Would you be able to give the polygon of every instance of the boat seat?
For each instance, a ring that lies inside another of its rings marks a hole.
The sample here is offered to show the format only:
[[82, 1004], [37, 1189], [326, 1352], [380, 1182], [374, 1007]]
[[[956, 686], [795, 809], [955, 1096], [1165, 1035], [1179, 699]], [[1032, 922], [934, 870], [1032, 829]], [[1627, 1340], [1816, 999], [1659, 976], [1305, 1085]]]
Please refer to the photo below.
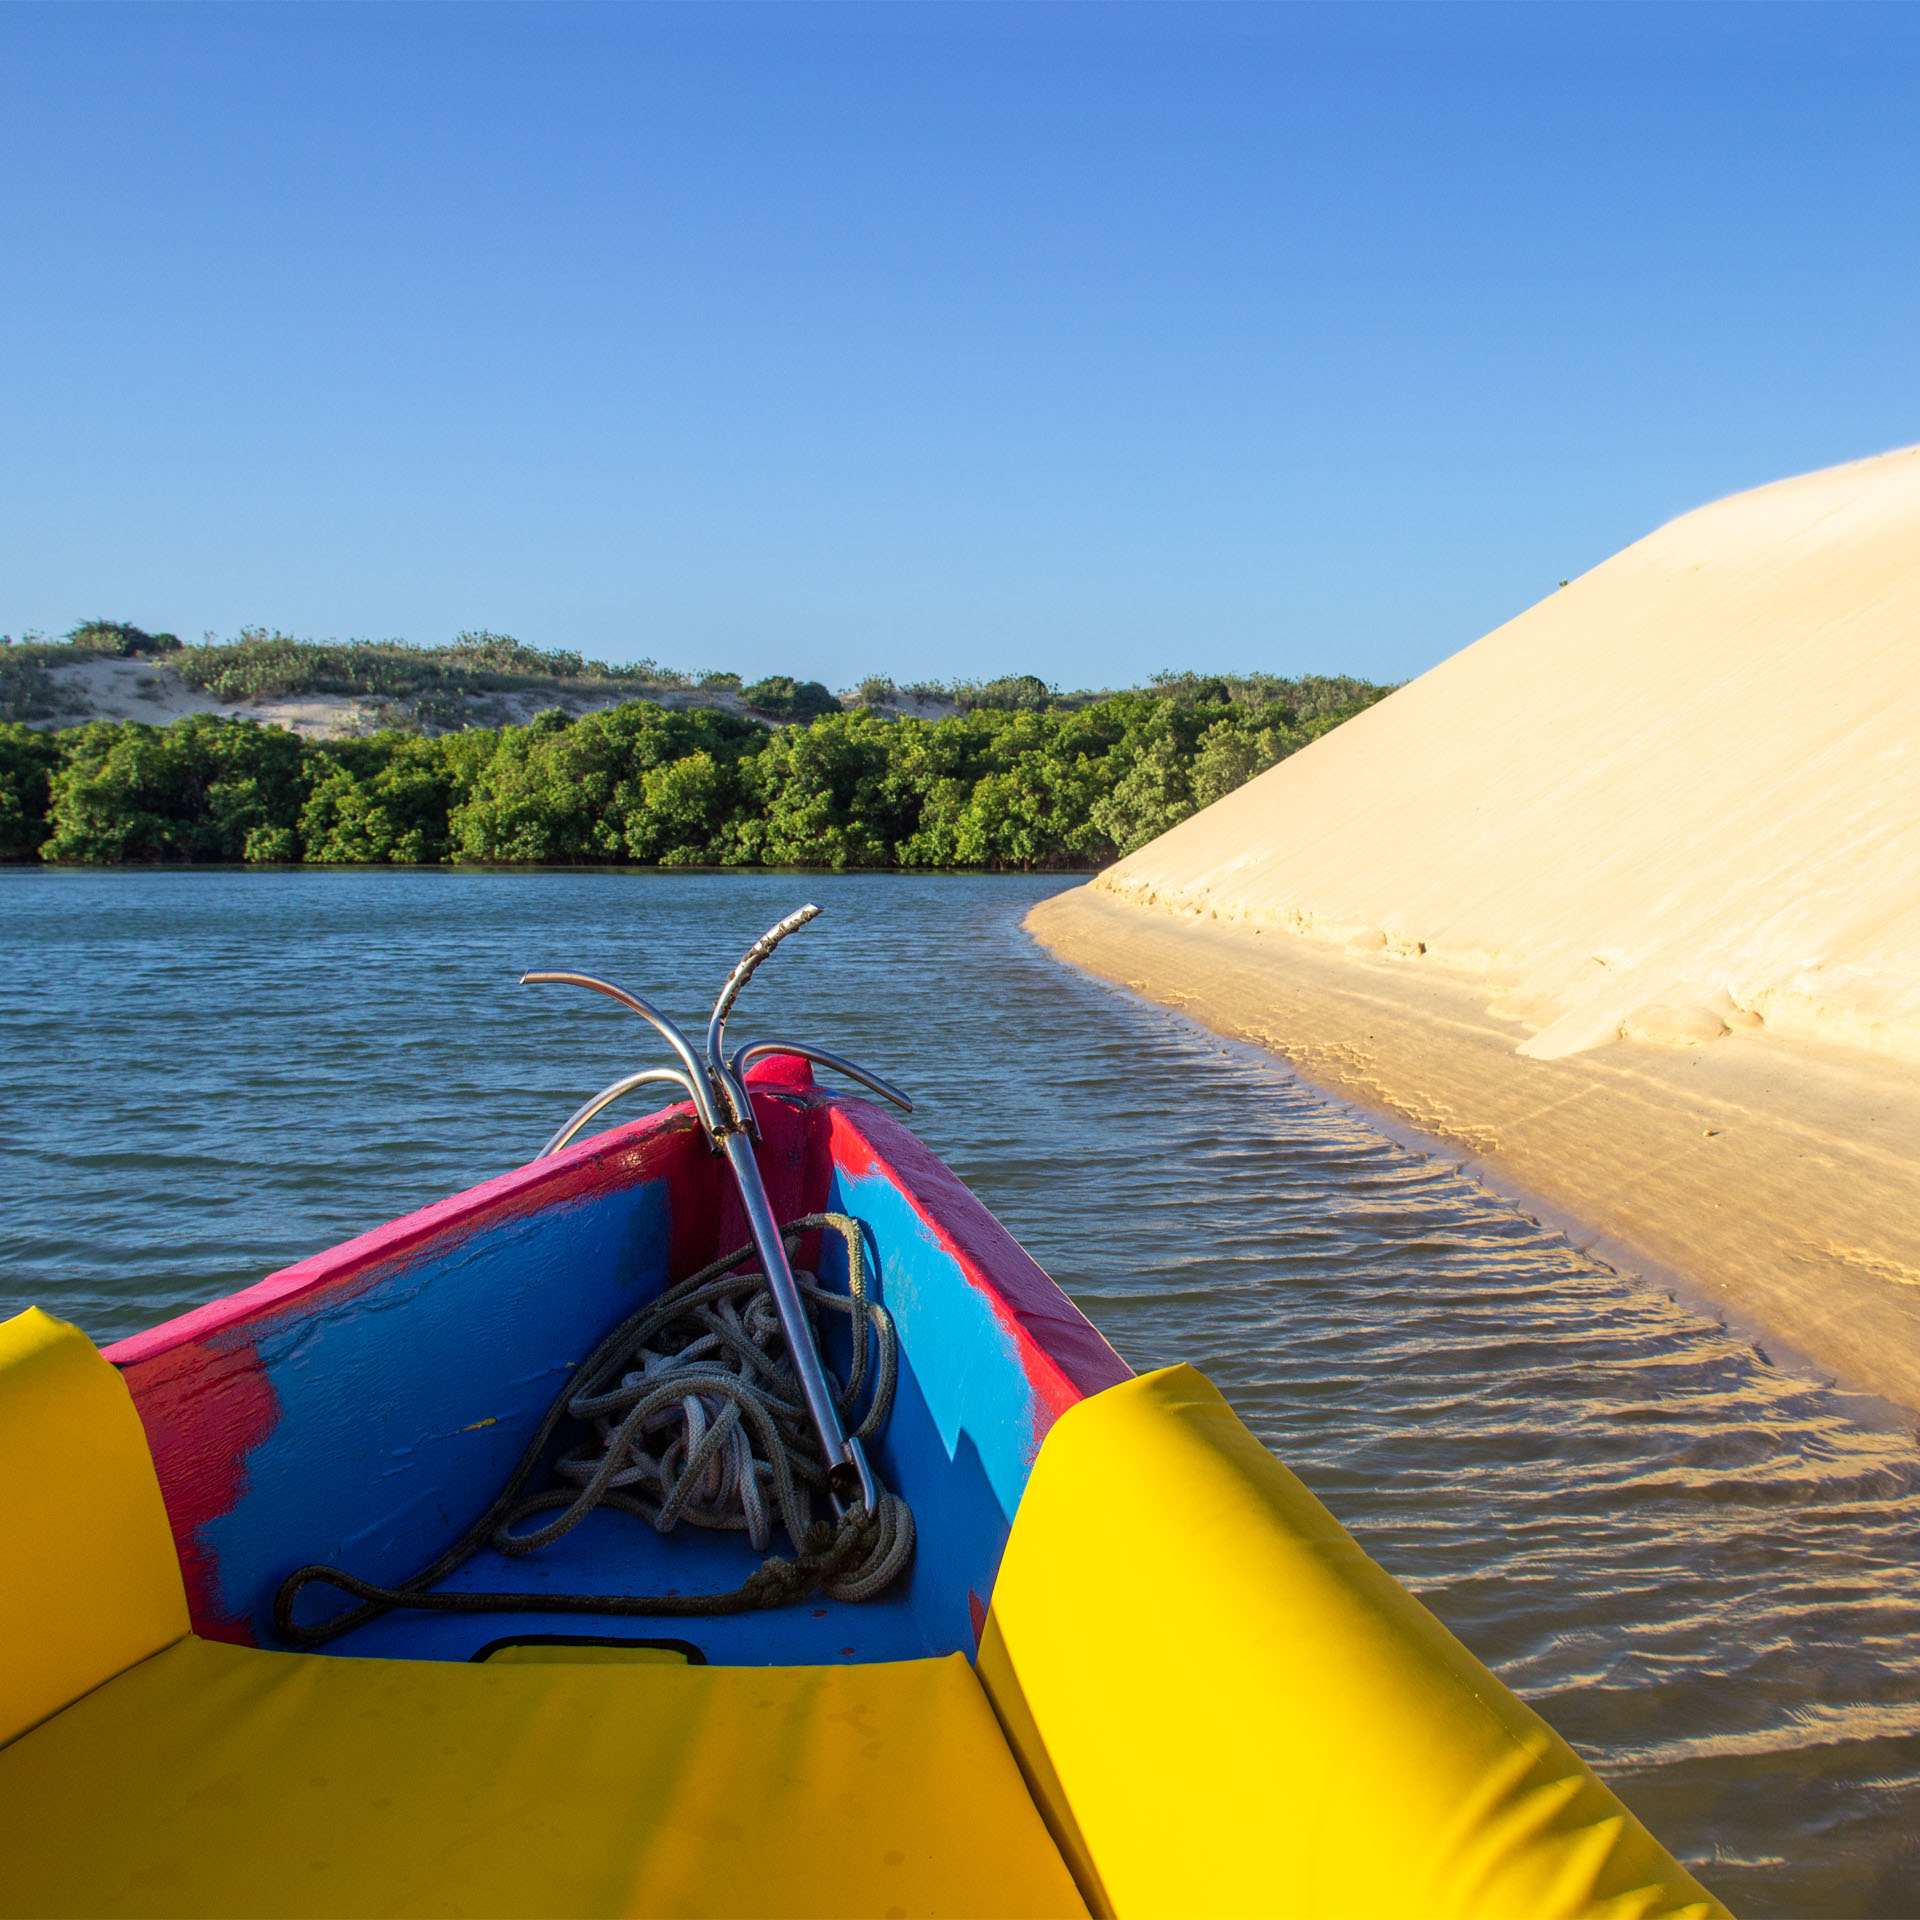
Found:
[[807, 1669], [525, 1660], [456, 1664], [265, 1652], [192, 1637], [145, 1438], [119, 1378], [76, 1331], [32, 1314], [0, 1327], [0, 1632], [8, 1637], [0, 1715], [1, 1915], [1047, 1914], [1095, 1911], [1127, 1917], [1282, 1914], [1308, 1920], [1725, 1920], [1725, 1910], [1671, 1859], [1569, 1748], [1375, 1564], [1189, 1367], [1119, 1384], [1062, 1412], [1040, 1451], [995, 1584], [976, 1675], [961, 1658]]
[[174, 1542], [141, 1420], [118, 1373], [79, 1331], [33, 1308], [0, 1323], [0, 1592], [0, 1743], [12, 1739], [111, 1677], [186, 1635], [191, 1624]]
[[1085, 1913], [1072, 1881], [1037, 1814], [978, 1682], [963, 1657], [839, 1668], [731, 1668], [653, 1664], [457, 1664], [272, 1653], [188, 1637], [117, 1677], [0, 1753], [0, 1912], [23, 1915], [1024, 1915]]
[[1086, 1912], [964, 1657], [845, 1667], [747, 1668], [545, 1660], [452, 1664], [272, 1652], [203, 1640], [189, 1633], [178, 1568], [144, 1435], [119, 1377], [76, 1330], [36, 1313], [0, 1325], [0, 1518], [9, 1546], [0, 1581], [0, 1630], [9, 1636], [0, 1714], [0, 1911], [6, 1915], [1036, 1915]]
[[1727, 1920], [1726, 1910], [1671, 1858], [1579, 1757], [1359, 1546], [1193, 1368], [1180, 1365], [1116, 1385], [1064, 1411], [1042, 1446], [999, 1571], [979, 1655], [979, 1674], [1090, 1905], [1123, 1916], [1282, 1914], [1308, 1920]]

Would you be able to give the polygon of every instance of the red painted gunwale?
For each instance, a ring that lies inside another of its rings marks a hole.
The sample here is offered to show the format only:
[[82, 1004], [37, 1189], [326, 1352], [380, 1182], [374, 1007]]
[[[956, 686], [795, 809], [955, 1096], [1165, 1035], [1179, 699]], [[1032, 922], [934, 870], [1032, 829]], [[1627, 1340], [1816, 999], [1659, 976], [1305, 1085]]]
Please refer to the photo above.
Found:
[[311, 1294], [345, 1284], [375, 1269], [389, 1269], [431, 1243], [438, 1251], [480, 1231], [583, 1198], [606, 1188], [660, 1177], [668, 1172], [670, 1158], [696, 1128], [690, 1104], [681, 1103], [579, 1144], [552, 1159], [534, 1162], [395, 1220], [270, 1275], [249, 1286], [104, 1348], [105, 1357], [123, 1369], [140, 1366], [177, 1347], [210, 1339], [260, 1315], [284, 1311]]
[[986, 1298], [1020, 1354], [1024, 1369], [1046, 1405], [1050, 1421], [1077, 1401], [1134, 1376], [1127, 1365], [1044, 1270], [973, 1193], [913, 1133], [887, 1113], [863, 1100], [829, 1102], [835, 1164], [856, 1175], [882, 1170], [892, 1180], [972, 1287]]

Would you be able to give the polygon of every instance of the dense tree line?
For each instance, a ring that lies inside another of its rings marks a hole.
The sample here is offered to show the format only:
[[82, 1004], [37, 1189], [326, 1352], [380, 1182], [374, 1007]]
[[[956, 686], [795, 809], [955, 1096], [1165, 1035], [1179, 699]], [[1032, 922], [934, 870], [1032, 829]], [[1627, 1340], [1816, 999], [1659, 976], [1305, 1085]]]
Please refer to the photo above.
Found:
[[520, 726], [429, 734], [392, 730], [321, 742], [245, 719], [196, 714], [168, 726], [100, 720], [54, 732], [0, 723], [0, 859], [87, 863], [214, 862], [349, 864], [472, 862], [1013, 869], [1093, 868], [1133, 849], [1319, 735], [1384, 691], [1340, 682], [1346, 700], [1248, 701], [1218, 682], [1168, 681], [1155, 691], [1117, 694], [1079, 706], [978, 708], [939, 720], [898, 719], [864, 707], [773, 730], [733, 713], [636, 701], [574, 719], [554, 710]]

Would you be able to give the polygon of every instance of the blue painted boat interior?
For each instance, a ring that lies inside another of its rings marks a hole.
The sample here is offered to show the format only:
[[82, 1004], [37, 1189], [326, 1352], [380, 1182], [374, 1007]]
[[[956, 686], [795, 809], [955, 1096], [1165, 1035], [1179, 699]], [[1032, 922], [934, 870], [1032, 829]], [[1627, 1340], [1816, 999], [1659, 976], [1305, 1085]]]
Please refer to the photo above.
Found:
[[[321, 1561], [383, 1583], [406, 1578], [450, 1542], [494, 1497], [572, 1366], [612, 1327], [666, 1284], [675, 1183], [663, 1178], [553, 1206], [426, 1253], [362, 1286], [341, 1289], [268, 1325], [258, 1348], [281, 1408], [277, 1427], [250, 1453], [244, 1497], [203, 1536], [219, 1557], [222, 1597], [272, 1646], [271, 1595], [294, 1566]], [[720, 1617], [391, 1613], [343, 1636], [325, 1650], [343, 1656], [468, 1660], [497, 1641], [546, 1635], [688, 1642], [713, 1664], [799, 1664], [890, 1660], [974, 1650], [976, 1630], [1044, 1423], [1011, 1335], [889, 1174], [880, 1164], [856, 1175], [835, 1167], [825, 1205], [863, 1222], [875, 1292], [896, 1318], [902, 1356], [893, 1412], [874, 1457], [884, 1479], [914, 1507], [918, 1540], [911, 1572], [888, 1596], [856, 1606], [818, 1598], [784, 1609]], [[447, 1589], [619, 1593], [723, 1591], [738, 1586], [762, 1560], [742, 1536], [683, 1528], [663, 1537], [637, 1517], [601, 1509], [548, 1549], [514, 1560], [485, 1549], [445, 1583]], [[822, 1280], [843, 1290], [846, 1253], [834, 1234], [821, 1234]], [[827, 1357], [844, 1379], [848, 1356], [843, 1316], [827, 1315]], [[324, 1589], [307, 1590], [300, 1617], [317, 1620], [333, 1603]], [[791, 1551], [777, 1527], [771, 1552]]]

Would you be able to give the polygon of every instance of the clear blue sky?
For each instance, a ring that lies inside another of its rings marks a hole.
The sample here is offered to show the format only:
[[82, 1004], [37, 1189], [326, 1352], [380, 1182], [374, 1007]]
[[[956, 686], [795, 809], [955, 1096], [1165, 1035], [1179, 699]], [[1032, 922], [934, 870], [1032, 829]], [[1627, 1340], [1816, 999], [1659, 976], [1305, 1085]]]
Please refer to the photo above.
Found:
[[308, 636], [442, 638], [478, 625], [606, 657], [850, 680], [1029, 672], [1070, 685], [1125, 683], [1166, 665], [1415, 674], [1680, 509], [1776, 477], [1920, 439], [1920, 8], [1021, 6], [362, 6], [1, 8], [0, 629], [58, 631], [94, 614], [197, 635], [259, 622]]

